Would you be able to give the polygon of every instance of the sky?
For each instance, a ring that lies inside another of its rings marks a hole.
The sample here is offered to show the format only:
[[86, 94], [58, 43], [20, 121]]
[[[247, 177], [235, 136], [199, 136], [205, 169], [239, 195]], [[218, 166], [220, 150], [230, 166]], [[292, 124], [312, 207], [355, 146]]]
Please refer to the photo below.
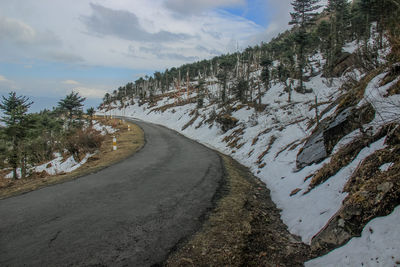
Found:
[[291, 9], [290, 0], [69, 0], [0, 0], [0, 95], [6, 95], [11, 91], [15, 91], [19, 94], [31, 97], [34, 101], [33, 111], [55, 106], [57, 101], [73, 90], [88, 98], [87, 105], [97, 105], [106, 92], [111, 92], [115, 89], [142, 76], [151, 74], [165, 69], [235, 51], [270, 39], [287, 28]]

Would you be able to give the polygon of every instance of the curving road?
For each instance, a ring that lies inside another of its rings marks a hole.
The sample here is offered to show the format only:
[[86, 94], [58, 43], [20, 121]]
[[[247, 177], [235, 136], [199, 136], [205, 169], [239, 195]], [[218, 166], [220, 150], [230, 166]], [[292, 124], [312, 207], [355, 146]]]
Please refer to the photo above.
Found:
[[134, 121], [145, 131], [146, 143], [142, 150], [123, 161], [93, 174], [68, 182], [48, 187], [22, 195], [0, 200], [0, 266], [86, 266], [90, 265], [103, 266], [147, 266], [161, 262], [165, 259], [171, 249], [181, 240], [194, 232], [201, 224], [200, 218], [212, 205], [212, 200], [222, 176], [222, 168], [220, 158], [215, 152], [172, 131], [156, 125]]

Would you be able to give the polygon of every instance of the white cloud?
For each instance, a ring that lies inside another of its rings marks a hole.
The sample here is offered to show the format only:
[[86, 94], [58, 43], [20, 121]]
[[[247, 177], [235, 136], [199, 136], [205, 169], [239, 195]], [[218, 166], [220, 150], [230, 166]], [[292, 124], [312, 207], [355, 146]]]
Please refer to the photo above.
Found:
[[19, 43], [28, 43], [33, 42], [37, 35], [35, 30], [30, 26], [18, 20], [4, 17], [0, 17], [0, 40], [4, 41], [8, 40], [12, 40]]
[[7, 80], [4, 76], [0, 75], [0, 82], [8, 82], [8, 78]]
[[64, 80], [66, 81], [62, 81], [63, 84], [72, 85], [79, 85], [80, 83], [74, 80]]
[[[94, 66], [118, 67], [136, 69], [162, 69], [187, 63], [194, 60], [212, 57], [219, 53], [224, 53], [234, 51], [236, 42], [245, 47], [253, 36], [262, 32], [262, 28], [249, 20], [221, 11], [214, 8], [241, 5], [245, 4], [245, 0], [192, 0], [188, 1], [174, 0], [84, 0], [78, 1], [72, 5], [68, 2], [60, 0], [15, 0], [5, 2], [0, 4], [0, 15], [5, 26], [1, 33], [5, 32], [3, 39], [10, 38], [5, 42], [24, 43], [24, 49], [17, 48], [9, 44], [2, 47], [0, 41], [0, 61], [21, 61], [21, 58], [33, 60], [37, 59]], [[176, 16], [176, 10], [180, 9], [184, 10], [188, 4], [191, 10], [202, 10], [189, 16]], [[157, 54], [152, 54], [150, 50], [158, 46]], [[11, 28], [15, 29], [18, 33], [13, 38]], [[175, 11], [171, 12], [171, 6], [175, 7]]]
[[246, 1], [244, 0], [166, 0], [164, 4], [167, 8], [184, 15], [200, 13], [206, 10], [209, 10], [214, 8], [223, 7], [229, 7], [236, 6], [245, 5]]
[[75, 89], [74, 87], [74, 92], [78, 92], [81, 96], [88, 98], [101, 98], [105, 95], [106, 91], [106, 90], [94, 88], [80, 87], [76, 87]]
[[9, 79], [2, 75], [0, 75], [0, 85], [3, 85], [0, 88], [0, 94], [2, 94], [8, 92], [10, 90], [18, 90], [20, 89], [13, 80], [9, 80]]
[[57, 44], [59, 41], [55, 35], [50, 31], [37, 32], [35, 29], [26, 23], [20, 20], [15, 19], [2, 16], [0, 16], [0, 41], [5, 42], [10, 42], [22, 45], [37, 44]]

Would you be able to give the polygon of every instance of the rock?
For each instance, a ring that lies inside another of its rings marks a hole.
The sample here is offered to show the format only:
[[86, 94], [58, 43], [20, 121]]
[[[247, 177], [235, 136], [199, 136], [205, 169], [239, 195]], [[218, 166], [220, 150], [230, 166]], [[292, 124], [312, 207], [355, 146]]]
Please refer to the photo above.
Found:
[[325, 148], [323, 132], [318, 132], [315, 134], [311, 135], [297, 156], [296, 165], [297, 169], [301, 169], [311, 164], [320, 162], [328, 156], [327, 152]]
[[339, 222], [338, 218], [334, 218], [332, 222], [327, 225], [318, 233], [312, 238], [311, 245], [311, 249], [314, 251], [327, 252], [334, 248], [336, 248], [339, 244], [343, 244], [349, 240], [353, 236], [345, 230], [344, 225], [345, 227], [345, 220]]
[[301, 169], [312, 164], [320, 162], [330, 155], [334, 147], [340, 139], [362, 125], [370, 122], [374, 118], [375, 112], [371, 104], [366, 104], [358, 109], [350, 107], [342, 111], [334, 117], [326, 119], [320, 123], [318, 127], [313, 132], [297, 155], [296, 165], [297, 169]]

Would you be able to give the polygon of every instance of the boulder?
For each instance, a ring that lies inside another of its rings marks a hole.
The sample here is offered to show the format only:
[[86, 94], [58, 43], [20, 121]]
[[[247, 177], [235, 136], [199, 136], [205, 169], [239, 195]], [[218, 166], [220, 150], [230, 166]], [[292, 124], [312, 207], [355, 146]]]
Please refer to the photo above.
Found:
[[324, 143], [324, 138], [323, 131], [319, 131], [311, 135], [308, 139], [303, 147], [299, 152], [297, 156], [296, 165], [297, 168], [300, 169], [304, 168], [304, 167], [321, 161], [326, 158], [328, 154], [327, 153]]
[[322, 121], [307, 140], [303, 147], [299, 152], [297, 156], [296, 165], [297, 169], [301, 169], [312, 164], [321, 162], [328, 156], [329, 156], [335, 146], [341, 138], [350, 133], [364, 124], [370, 122], [374, 118], [375, 112], [371, 104], [367, 104], [359, 108], [350, 107], [340, 112], [334, 117], [328, 118]]

